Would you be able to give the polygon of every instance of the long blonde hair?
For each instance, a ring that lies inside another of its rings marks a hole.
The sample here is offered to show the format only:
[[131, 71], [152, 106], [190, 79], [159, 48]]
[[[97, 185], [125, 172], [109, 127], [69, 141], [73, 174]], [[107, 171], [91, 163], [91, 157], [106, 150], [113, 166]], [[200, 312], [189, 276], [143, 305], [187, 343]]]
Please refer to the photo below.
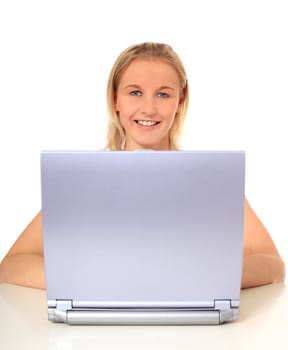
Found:
[[141, 57], [150, 57], [154, 59], [159, 59], [172, 65], [179, 75], [180, 84], [182, 91], [181, 100], [182, 102], [169, 133], [169, 142], [171, 151], [179, 149], [179, 139], [183, 126], [188, 107], [189, 93], [187, 77], [183, 63], [175, 51], [167, 44], [151, 42], [142, 43], [130, 46], [119, 55], [112, 68], [109, 77], [107, 87], [107, 98], [108, 116], [109, 118], [107, 130], [107, 141], [106, 148], [113, 150], [122, 150], [125, 142], [125, 132], [119, 120], [118, 114], [115, 109], [115, 100], [118, 87], [121, 78], [130, 63], [135, 59]]

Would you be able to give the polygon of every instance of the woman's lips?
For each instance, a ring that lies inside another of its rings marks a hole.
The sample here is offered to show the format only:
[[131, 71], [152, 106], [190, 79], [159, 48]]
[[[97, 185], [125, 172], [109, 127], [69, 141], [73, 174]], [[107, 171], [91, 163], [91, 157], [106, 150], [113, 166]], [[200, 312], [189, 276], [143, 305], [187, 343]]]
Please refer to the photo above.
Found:
[[159, 124], [161, 122], [155, 121], [139, 120], [135, 120], [135, 122], [139, 125], [143, 127], [152, 127]]

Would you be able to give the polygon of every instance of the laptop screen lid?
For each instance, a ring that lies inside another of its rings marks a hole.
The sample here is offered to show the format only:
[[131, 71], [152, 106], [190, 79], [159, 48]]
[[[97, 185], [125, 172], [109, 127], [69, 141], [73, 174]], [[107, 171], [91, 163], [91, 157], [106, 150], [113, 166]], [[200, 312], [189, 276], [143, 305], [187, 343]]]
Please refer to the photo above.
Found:
[[89, 308], [100, 310], [163, 309], [171, 310], [212, 309], [219, 302], [227, 301], [234, 308], [239, 308], [242, 262], [244, 199], [244, 151], [127, 151], [123, 152], [103, 151], [48, 151], [41, 154], [41, 167], [43, 234], [47, 295], [51, 319], [55, 318], [54, 312], [58, 300], [63, 300], [66, 309], [73, 305], [77, 310]]

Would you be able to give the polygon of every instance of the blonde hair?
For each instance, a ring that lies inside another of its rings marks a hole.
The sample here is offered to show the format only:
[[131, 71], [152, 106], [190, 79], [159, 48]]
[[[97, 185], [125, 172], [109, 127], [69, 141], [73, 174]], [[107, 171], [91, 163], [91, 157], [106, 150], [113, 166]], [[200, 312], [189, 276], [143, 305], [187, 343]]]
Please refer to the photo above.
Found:
[[182, 61], [173, 49], [167, 44], [151, 42], [142, 43], [130, 46], [119, 55], [112, 68], [109, 77], [107, 87], [107, 103], [109, 122], [108, 120], [107, 135], [107, 141], [106, 148], [113, 150], [119, 150], [123, 149], [125, 142], [125, 132], [119, 120], [118, 114], [115, 109], [115, 100], [118, 87], [121, 78], [130, 63], [137, 58], [142, 57], [147, 58], [158, 59], [168, 63], [176, 70], [179, 76], [180, 84], [182, 91], [180, 109], [169, 132], [169, 142], [171, 151], [179, 149], [179, 139], [183, 126], [188, 107], [189, 93], [187, 76]]

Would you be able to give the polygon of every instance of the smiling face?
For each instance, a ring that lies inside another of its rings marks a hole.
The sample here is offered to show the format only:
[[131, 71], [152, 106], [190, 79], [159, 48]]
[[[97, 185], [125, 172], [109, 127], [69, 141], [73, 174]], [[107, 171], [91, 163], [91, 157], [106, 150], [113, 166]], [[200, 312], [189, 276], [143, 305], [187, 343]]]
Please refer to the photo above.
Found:
[[125, 150], [145, 149], [166, 150], [170, 149], [169, 140], [169, 132], [180, 107], [181, 99], [181, 90], [179, 78], [176, 70], [169, 64], [159, 59], [148, 59], [143, 58], [132, 61], [122, 75], [116, 92], [115, 107], [119, 117], [120, 122], [125, 131], [126, 137]]

